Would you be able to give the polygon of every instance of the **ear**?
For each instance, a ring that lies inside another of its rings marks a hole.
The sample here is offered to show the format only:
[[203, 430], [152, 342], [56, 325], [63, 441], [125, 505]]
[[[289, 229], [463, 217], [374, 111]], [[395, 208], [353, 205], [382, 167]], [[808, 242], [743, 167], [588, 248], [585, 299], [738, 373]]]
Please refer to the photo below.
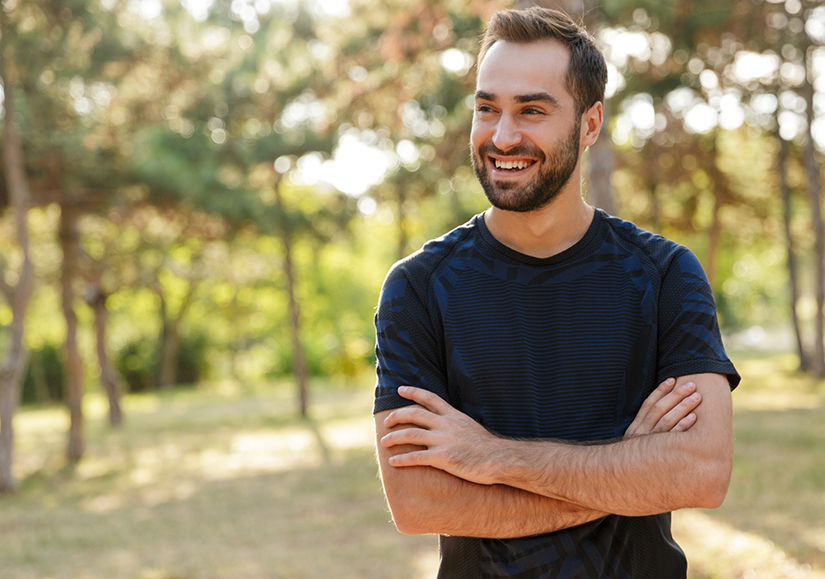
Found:
[[597, 102], [588, 109], [581, 117], [581, 145], [585, 147], [592, 145], [597, 140], [603, 121], [603, 106], [601, 102]]

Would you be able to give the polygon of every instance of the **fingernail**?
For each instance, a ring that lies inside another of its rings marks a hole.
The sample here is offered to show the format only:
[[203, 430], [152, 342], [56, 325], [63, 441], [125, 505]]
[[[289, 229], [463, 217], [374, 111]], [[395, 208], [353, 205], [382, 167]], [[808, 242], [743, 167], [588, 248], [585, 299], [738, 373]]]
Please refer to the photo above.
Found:
[[697, 401], [700, 399], [700, 395], [697, 393], [695, 393], [688, 397], [692, 401]]

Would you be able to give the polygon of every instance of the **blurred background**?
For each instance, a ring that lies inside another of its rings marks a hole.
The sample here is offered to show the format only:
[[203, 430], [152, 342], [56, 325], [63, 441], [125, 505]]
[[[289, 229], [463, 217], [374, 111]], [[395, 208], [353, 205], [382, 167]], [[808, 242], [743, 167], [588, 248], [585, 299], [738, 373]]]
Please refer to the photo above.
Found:
[[[493, 11], [532, 2], [388, 0], [5, 0], [0, 3], [0, 79], [2, 86], [0, 213], [0, 568], [1, 577], [114, 577], [154, 579], [209, 577], [432, 577], [437, 557], [434, 537], [400, 537], [388, 521], [372, 456], [373, 313], [382, 279], [390, 265], [488, 206], [469, 164], [468, 146], [478, 38]], [[745, 380], [735, 394], [738, 460], [728, 501], [718, 512], [688, 511], [674, 516], [676, 533], [691, 559], [691, 577], [825, 577], [825, 358], [823, 344], [825, 237], [822, 219], [822, 154], [825, 143], [825, 5], [801, 0], [563, 0], [539, 2], [582, 19], [607, 56], [609, 72], [605, 131], [585, 155], [587, 202], [689, 246], [699, 257], [712, 283], [725, 339]]]

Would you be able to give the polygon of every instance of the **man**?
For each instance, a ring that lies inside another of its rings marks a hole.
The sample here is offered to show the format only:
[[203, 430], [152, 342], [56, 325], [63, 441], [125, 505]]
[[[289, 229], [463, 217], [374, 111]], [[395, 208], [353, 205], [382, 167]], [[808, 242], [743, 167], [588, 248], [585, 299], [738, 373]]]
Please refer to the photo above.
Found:
[[404, 533], [439, 533], [441, 556], [439, 577], [453, 579], [486, 577], [667, 579], [686, 576], [686, 559], [670, 535], [670, 511], [686, 507], [717, 508], [726, 494], [732, 463], [731, 390], [740, 380], [722, 347], [711, 290], [696, 258], [685, 248], [585, 205], [581, 195], [581, 155], [598, 138], [607, 66], [590, 37], [563, 14], [543, 9], [498, 12], [490, 21], [480, 51], [471, 142], [472, 165], [493, 207], [394, 266], [385, 281], [376, 318], [378, 374], [374, 412], [381, 479], [397, 528]]

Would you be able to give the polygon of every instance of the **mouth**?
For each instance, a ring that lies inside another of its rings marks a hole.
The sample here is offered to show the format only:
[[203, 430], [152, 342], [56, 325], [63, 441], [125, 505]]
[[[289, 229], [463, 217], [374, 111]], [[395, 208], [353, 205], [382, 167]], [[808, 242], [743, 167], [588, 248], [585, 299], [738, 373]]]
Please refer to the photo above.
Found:
[[488, 158], [494, 169], [494, 173], [501, 175], [517, 175], [529, 169], [538, 162], [534, 159], [505, 157], [495, 157], [489, 156]]

